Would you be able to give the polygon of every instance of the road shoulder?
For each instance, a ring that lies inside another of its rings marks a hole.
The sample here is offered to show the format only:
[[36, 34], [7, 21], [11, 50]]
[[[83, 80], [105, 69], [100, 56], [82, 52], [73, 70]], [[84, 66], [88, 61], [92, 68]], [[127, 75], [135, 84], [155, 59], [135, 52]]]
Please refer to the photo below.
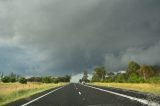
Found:
[[122, 89], [116, 88], [107, 87], [97, 86], [89, 84], [87, 84], [83, 86], [91, 87], [91, 88], [99, 90], [110, 93], [120, 96], [122, 96], [126, 98], [138, 101], [144, 104], [150, 104], [158, 106], [160, 106], [160, 97], [155, 96], [151, 95], [148, 95], [143, 93], [132, 91]]

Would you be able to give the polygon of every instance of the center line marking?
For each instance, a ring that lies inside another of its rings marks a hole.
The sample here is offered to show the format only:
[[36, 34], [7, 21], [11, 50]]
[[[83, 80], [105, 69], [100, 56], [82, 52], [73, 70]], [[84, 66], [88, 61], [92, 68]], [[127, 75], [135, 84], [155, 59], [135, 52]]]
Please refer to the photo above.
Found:
[[74, 83], [75, 90], [76, 89], [77, 90], [78, 89]]
[[81, 92], [77, 92], [79, 93], [80, 96], [81, 94]]

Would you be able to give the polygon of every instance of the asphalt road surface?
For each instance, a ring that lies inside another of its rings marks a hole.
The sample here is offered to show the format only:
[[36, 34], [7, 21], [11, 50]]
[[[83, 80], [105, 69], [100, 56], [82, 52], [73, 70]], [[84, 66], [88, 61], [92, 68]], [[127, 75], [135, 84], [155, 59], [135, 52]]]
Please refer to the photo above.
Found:
[[113, 92], [106, 92], [98, 88], [94, 88], [87, 86], [89, 85], [84, 85], [72, 83], [65, 86], [59, 88], [55, 88], [36, 95], [27, 99], [20, 100], [10, 104], [7, 105], [10, 106], [145, 106], [142, 102], [138, 102], [138, 100], [133, 100], [135, 99], [131, 97], [131, 98], [122, 94], [117, 94]]

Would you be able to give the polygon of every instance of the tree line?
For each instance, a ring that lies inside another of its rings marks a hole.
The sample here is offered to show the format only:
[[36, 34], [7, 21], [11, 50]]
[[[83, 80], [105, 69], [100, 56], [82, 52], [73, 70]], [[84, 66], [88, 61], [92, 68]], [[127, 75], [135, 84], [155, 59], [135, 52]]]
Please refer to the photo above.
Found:
[[45, 76], [37, 77], [32, 77], [26, 78], [19, 75], [17, 75], [12, 72], [10, 75], [6, 76], [2, 73], [4, 72], [0, 72], [0, 81], [4, 83], [13, 83], [18, 82], [23, 84], [27, 84], [27, 82], [36, 82], [49, 83], [53, 83], [66, 82], [70, 82], [71, 76], [68, 75], [61, 77]]
[[32, 77], [28, 78], [28, 81], [33, 82], [38, 82], [49, 83], [53, 83], [66, 82], [70, 82], [71, 76], [67, 75], [66, 76], [60, 77], [47, 76], [43, 77]]
[[[127, 68], [125, 69], [124, 73], [122, 73], [120, 72], [115, 74], [115, 73], [107, 71], [105, 67], [99, 67], [95, 68], [92, 74], [92, 78], [90, 81], [88, 80], [88, 76], [85, 71], [83, 77], [83, 78], [78, 81], [81, 82], [109, 82], [127, 83], [160, 83], [160, 67], [158, 66], [153, 66], [142, 64], [138, 64], [138, 63], [134, 61], [130, 61], [128, 64]], [[87, 77], [84, 77], [85, 76]]]

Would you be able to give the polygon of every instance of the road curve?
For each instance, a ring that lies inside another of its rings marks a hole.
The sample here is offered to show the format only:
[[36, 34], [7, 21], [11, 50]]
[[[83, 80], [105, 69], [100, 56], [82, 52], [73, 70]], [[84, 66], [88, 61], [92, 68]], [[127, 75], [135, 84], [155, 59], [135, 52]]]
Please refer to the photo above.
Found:
[[101, 91], [97, 89], [95, 89], [79, 84], [72, 83], [60, 88], [56, 88], [48, 91], [46, 91], [43, 93], [38, 94], [35, 96], [29, 98], [31, 99], [23, 99], [12, 103], [7, 105], [8, 106], [146, 106], [134, 100], [131, 100], [127, 98], [119, 96], [114, 94]]

